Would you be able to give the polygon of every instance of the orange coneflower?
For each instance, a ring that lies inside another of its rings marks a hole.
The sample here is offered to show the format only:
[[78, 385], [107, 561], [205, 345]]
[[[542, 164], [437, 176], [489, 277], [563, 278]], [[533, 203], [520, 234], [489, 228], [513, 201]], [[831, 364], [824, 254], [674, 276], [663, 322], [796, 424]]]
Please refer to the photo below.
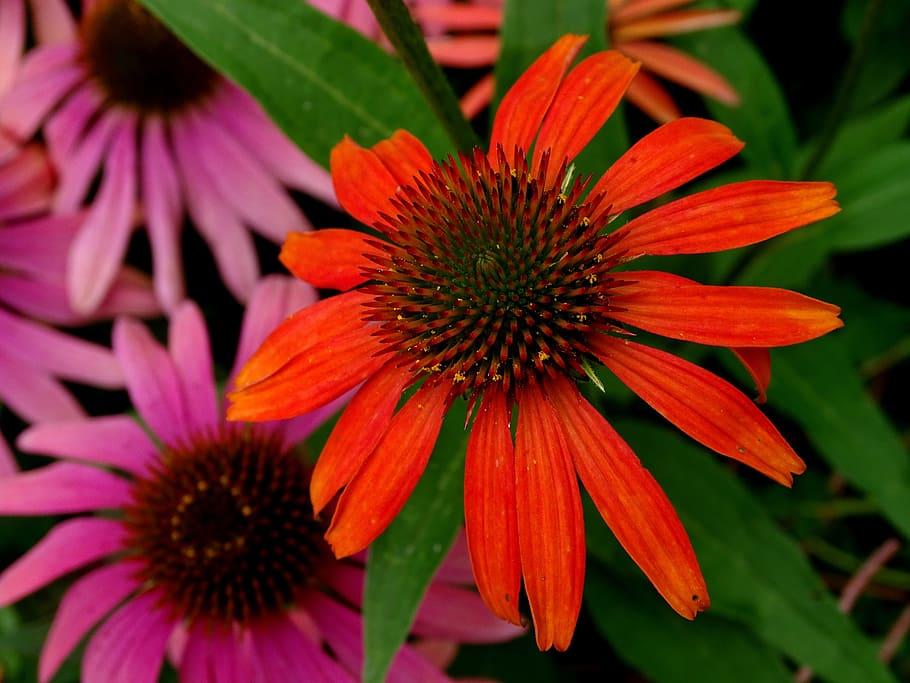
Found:
[[[734, 24], [740, 20], [742, 14], [732, 9], [683, 9], [695, 0], [607, 0], [609, 10], [607, 28], [611, 46], [641, 63], [642, 69], [629, 87], [627, 95], [630, 101], [661, 124], [682, 116], [670, 93], [653, 76], [657, 76], [729, 105], [739, 104], [738, 94], [722, 75], [684, 52], [654, 39]], [[414, 15], [424, 25], [435, 29], [428, 42], [431, 51], [439, 63], [451, 67], [491, 67], [499, 56], [500, 40], [497, 34], [503, 20], [503, 0], [471, 0], [466, 3], [421, 4], [413, 8]], [[473, 117], [490, 103], [494, 88], [493, 75], [489, 74], [472, 87], [463, 98], [462, 107], [466, 115]]]
[[[635, 76], [638, 66], [616, 51], [598, 52], [565, 74], [585, 39], [569, 34], [544, 53], [507, 93], [495, 118], [490, 149], [435, 163], [421, 142], [403, 130], [367, 150], [347, 138], [332, 151], [331, 169], [339, 201], [353, 216], [383, 233], [385, 240], [341, 228], [294, 235], [286, 242], [281, 259], [297, 276], [320, 287], [346, 290], [289, 318], [266, 341], [238, 376], [229, 417], [240, 420], [276, 420], [305, 413], [364, 382], [332, 432], [312, 477], [311, 496], [318, 512], [344, 487], [326, 537], [339, 557], [363, 550], [395, 518], [422, 474], [449, 406], [460, 396], [477, 405], [467, 449], [465, 503], [467, 535], [477, 584], [490, 609], [517, 624], [522, 576], [540, 648], [568, 647], [580, 607], [586, 556], [578, 476], [623, 546], [674, 609], [689, 619], [709, 604], [706, 588], [689, 540], [668, 499], [627, 445], [576, 387], [599, 360], [668, 420], [709, 448], [753, 467], [787, 486], [805, 465], [754, 403], [726, 381], [680, 358], [633, 341], [628, 326], [676, 339], [736, 349], [758, 377], [766, 376], [767, 348], [807, 341], [841, 326], [838, 307], [782, 289], [705, 286], [664, 272], [613, 270], [638, 256], [712, 252], [752, 244], [837, 213], [834, 187], [829, 183], [743, 182], [684, 197], [640, 216], [612, 233], [607, 228], [615, 216], [677, 187], [734, 156], [743, 145], [720, 123], [684, 118], [664, 125], [635, 144], [585, 193], [586, 183], [572, 180], [568, 165], [607, 120]], [[415, 393], [398, 408], [404, 389], [417, 385]], [[515, 439], [510, 422], [517, 406]]]

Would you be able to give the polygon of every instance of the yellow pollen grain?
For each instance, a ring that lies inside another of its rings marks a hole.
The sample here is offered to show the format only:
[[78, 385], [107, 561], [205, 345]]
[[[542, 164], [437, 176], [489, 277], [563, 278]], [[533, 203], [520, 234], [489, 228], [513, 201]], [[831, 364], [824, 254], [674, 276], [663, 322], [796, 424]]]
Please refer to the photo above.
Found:
[[567, 200], [568, 198], [566, 194], [562, 193], [560, 193], [557, 198], [559, 202], [564, 204]]
[[190, 558], [194, 558], [196, 556], [196, 552], [194, 548], [190, 547], [183, 549], [183, 553], [186, 557]]
[[595, 257], [595, 262], [600, 263], [602, 262], [604, 258], [602, 254], [598, 253]]
[[502, 375], [499, 373], [497, 373], [493, 375], [492, 380], [497, 382], [502, 380]]
[[598, 278], [596, 274], [590, 273], [592, 274], [587, 275], [585, 279], [591, 284], [592, 284], [596, 283]]
[[577, 320], [581, 322], [583, 322], [587, 320], [587, 315], [585, 314], [578, 314], [577, 316]]
[[580, 220], [580, 224], [582, 227], [586, 227], [590, 225], [590, 219], [587, 217], [582, 217]]
[[197, 490], [201, 492], [202, 492], [206, 491], [209, 487], [208, 483], [204, 481], [198, 481], [197, 484]]
[[454, 378], [453, 378], [456, 383], [465, 381], [466, 380], [466, 376], [463, 372], [459, 371], [455, 373]]
[[248, 517], [252, 515], [252, 509], [249, 505], [245, 505], [241, 508], [241, 512], [244, 517]]
[[517, 178], [518, 174], [516, 169], [512, 168], [511, 170], [510, 168], [510, 174], [513, 178]]
[[229, 479], [226, 475], [222, 475], [219, 479], [219, 481], [222, 486], [227, 487], [229, 483]]
[[190, 494], [185, 494], [182, 498], [181, 500], [184, 505], [188, 505], [192, 504], [194, 500], [193, 496], [189, 495]]
[[540, 362], [544, 362], [550, 358], [549, 354], [548, 354], [542, 350], [537, 354], [537, 357]]

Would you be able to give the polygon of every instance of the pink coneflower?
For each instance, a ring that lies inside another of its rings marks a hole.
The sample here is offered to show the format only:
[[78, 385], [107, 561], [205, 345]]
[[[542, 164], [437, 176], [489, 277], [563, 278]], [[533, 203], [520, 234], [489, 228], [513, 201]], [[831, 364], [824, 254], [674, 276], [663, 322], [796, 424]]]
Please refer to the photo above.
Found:
[[34, 37], [37, 43], [52, 44], [66, 39], [71, 29], [71, 22], [66, 4], [60, 0], [0, 0], [0, 95], [2, 95], [13, 82], [25, 48], [27, 39], [26, 20], [27, 11], [31, 12]]
[[[226, 423], [220, 407], [206, 327], [198, 308], [188, 301], [177, 308], [171, 320], [167, 350], [158, 344], [143, 325], [125, 317], [115, 324], [114, 351], [123, 368], [132, 402], [152, 435], [127, 415], [78, 419], [30, 428], [18, 440], [21, 450], [52, 455], [65, 461], [0, 480], [0, 513], [12, 515], [96, 513], [65, 520], [0, 577], [0, 604], [8, 605], [69, 572], [92, 565], [92, 569], [75, 582], [63, 598], [40, 657], [40, 681], [48, 681], [82, 638], [100, 623], [86, 648], [81, 670], [84, 683], [154, 682], [169, 648], [184, 682], [354, 681], [361, 668], [361, 619], [358, 611], [364, 574], [361, 561], [336, 561], [322, 538], [326, 522], [315, 518], [308, 498], [309, 468], [293, 448], [337, 407], [337, 403], [287, 422], [249, 426]], [[470, 575], [464, 561], [459, 572], [451, 565], [432, 588], [416, 622], [415, 634], [437, 639], [493, 641], [520, 633], [489, 615], [478, 594], [462, 584]], [[245, 361], [272, 327], [292, 311], [316, 300], [312, 287], [273, 275], [255, 288], [244, 320], [235, 367]], [[390, 679], [402, 681], [446, 680], [442, 674], [409, 645], [397, 656]]]
[[124, 259], [137, 208], [142, 207], [152, 249], [156, 292], [164, 307], [173, 308], [184, 296], [179, 234], [186, 211], [212, 250], [225, 284], [236, 297], [246, 301], [260, 273], [250, 228], [277, 243], [290, 231], [311, 227], [283, 186], [293, 186], [326, 201], [334, 201], [329, 176], [294, 147], [251, 98], [205, 64], [134, 0], [98, 0], [84, 3], [78, 25], [68, 16], [68, 40], [52, 45], [37, 44], [23, 59], [15, 82], [0, 103], [0, 130], [14, 140], [28, 140], [42, 127], [54, 165], [61, 171], [54, 207], [62, 213], [83, 205], [97, 176], [101, 179], [84, 222], [74, 240], [68, 256], [67, 287], [72, 308], [84, 315], [98, 308]]

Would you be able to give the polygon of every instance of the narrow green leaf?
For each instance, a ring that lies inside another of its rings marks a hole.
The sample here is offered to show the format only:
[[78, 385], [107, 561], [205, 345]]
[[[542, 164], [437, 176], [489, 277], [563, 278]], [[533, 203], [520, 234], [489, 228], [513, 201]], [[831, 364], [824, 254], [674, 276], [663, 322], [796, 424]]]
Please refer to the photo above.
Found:
[[[744, 485], [717, 461], [718, 457], [692, 444], [679, 435], [640, 421], [617, 421], [617, 427], [669, 495], [691, 537], [710, 591], [713, 614], [742, 624], [769, 645], [799, 663], [811, 666], [822, 678], [837, 683], [894, 683], [895, 679], [877, 659], [874, 647], [841, 612], [795, 542], [783, 533]], [[590, 542], [590, 551], [612, 566], [617, 566], [615, 544]]]
[[676, 39], [684, 49], [724, 75], [738, 92], [742, 100], [741, 106], [730, 107], [706, 98], [706, 103], [714, 118], [729, 126], [735, 134], [747, 143], [741, 154], [742, 158], [751, 163], [755, 173], [770, 178], [787, 178], [793, 173], [797, 142], [796, 133], [786, 100], [773, 73], [760, 53], [739, 29], [731, 27], [695, 33]]
[[742, 678], [744, 672], [748, 672], [748, 683], [789, 683], [793, 678], [775, 651], [752, 635], [744, 626], [708, 612], [690, 623], [669, 610], [658, 594], [642, 580], [632, 580], [612, 574], [596, 564], [588, 568], [585, 591], [585, 603], [597, 626], [620, 656], [630, 665], [656, 683], [691, 683], [695, 671], [699, 683], [728, 683]]
[[838, 336], [831, 336], [807, 344], [776, 350], [773, 356], [774, 373], [769, 393], [769, 401], [801, 425], [818, 451], [833, 468], [877, 504], [882, 512], [901, 533], [910, 539], [910, 455], [903, 446], [899, 435], [868, 395], [851, 362], [845, 345]]
[[347, 133], [363, 144], [372, 144], [400, 128], [408, 128], [438, 156], [450, 151], [450, 143], [408, 74], [396, 59], [352, 29], [333, 20], [304, 2], [281, 0], [141, 0], [203, 59], [249, 91], [302, 150], [322, 165], [327, 165], [330, 150]]
[[463, 473], [467, 433], [464, 428], [465, 414], [464, 402], [459, 402], [452, 409], [446, 420], [426, 471], [405, 507], [388, 529], [372, 544], [368, 558], [364, 602], [365, 634], [364, 682], [382, 682], [394, 657], [406, 639], [419, 605], [436, 571], [454, 541], [463, 519]]

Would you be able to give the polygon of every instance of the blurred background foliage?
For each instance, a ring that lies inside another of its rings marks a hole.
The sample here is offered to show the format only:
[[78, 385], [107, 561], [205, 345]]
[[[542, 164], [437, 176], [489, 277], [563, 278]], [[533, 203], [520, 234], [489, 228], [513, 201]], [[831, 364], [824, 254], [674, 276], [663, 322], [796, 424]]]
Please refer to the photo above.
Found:
[[[587, 531], [589, 554], [585, 607], [573, 645], [567, 653], [538, 653], [529, 636], [499, 647], [464, 647], [452, 669], [455, 675], [492, 677], [504, 681], [602, 680], [672, 682], [789, 681], [800, 667], [810, 667], [817, 680], [858, 683], [910, 680], [910, 642], [892, 643], [910, 619], [910, 406], [910, 290], [905, 269], [910, 258], [910, 48], [910, 0], [703, 0], [702, 6], [729, 6], [745, 13], [741, 25], [684, 36], [674, 41], [724, 74], [742, 95], [742, 106], [733, 109], [672, 88], [683, 112], [721, 120], [748, 144], [740, 157], [684, 193], [744, 178], [823, 179], [837, 183], [843, 212], [832, 219], [756, 247], [718, 255], [663, 259], [660, 267], [711, 283], [745, 283], [794, 288], [842, 305], [846, 329], [816, 342], [775, 352], [767, 411], [809, 465], [790, 491], [717, 457], [663, 426], [647, 407], [605, 375], [605, 393], [590, 393], [664, 486], [690, 533], [711, 591], [712, 609], [691, 624], [678, 618], [649, 586], [589, 505]], [[322, 163], [345, 132], [368, 144], [403, 126], [414, 132], [439, 156], [450, 151], [448, 141], [403, 68], [384, 50], [295, 0], [143, 0], [201, 55], [245, 87], [308, 154]], [[406, 509], [372, 551], [366, 596], [368, 669], [374, 679], [405, 636], [420, 595], [460, 525], [464, 432], [458, 415], [452, 415], [427, 474]], [[592, 34], [587, 50], [604, 48], [605, 0], [509, 0], [500, 62], [496, 69], [500, 92], [556, 37], [568, 31]], [[57, 586], [0, 613], [0, 681], [33, 681], [40, 645], [62, 588]], [[217, 331], [216, 359], [227, 368], [238, 333], [241, 309], [221, 286], [203, 245], [192, 231], [183, 231], [190, 292]], [[639, 111], [627, 108], [616, 116], [578, 163], [583, 173], [599, 173], [629, 144], [654, 127]], [[0, 567], [19, 556], [50, 527], [46, 520], [1, 520]], [[866, 582], [848, 615], [837, 603], [841, 593], [876, 549], [888, 562]], [[748, 380], [729, 358], [683, 346], [677, 351], [726, 374], [748, 389]], [[125, 396], [77, 388], [77, 394], [93, 414], [125, 409]], [[300, 196], [317, 226], [349, 225], [351, 220]], [[263, 271], [279, 272], [276, 246], [259, 242]], [[457, 92], [463, 92], [480, 73], [447, 71]], [[148, 268], [147, 246], [139, 240], [131, 248], [131, 261]], [[4, 413], [1, 426], [11, 442], [22, 425]], [[75, 657], [56, 680], [79, 680]], [[82, 333], [106, 342], [110, 328], [98, 325]], [[482, 139], [489, 130], [483, 115], [474, 124]], [[325, 430], [309, 446], [316, 454]]]

